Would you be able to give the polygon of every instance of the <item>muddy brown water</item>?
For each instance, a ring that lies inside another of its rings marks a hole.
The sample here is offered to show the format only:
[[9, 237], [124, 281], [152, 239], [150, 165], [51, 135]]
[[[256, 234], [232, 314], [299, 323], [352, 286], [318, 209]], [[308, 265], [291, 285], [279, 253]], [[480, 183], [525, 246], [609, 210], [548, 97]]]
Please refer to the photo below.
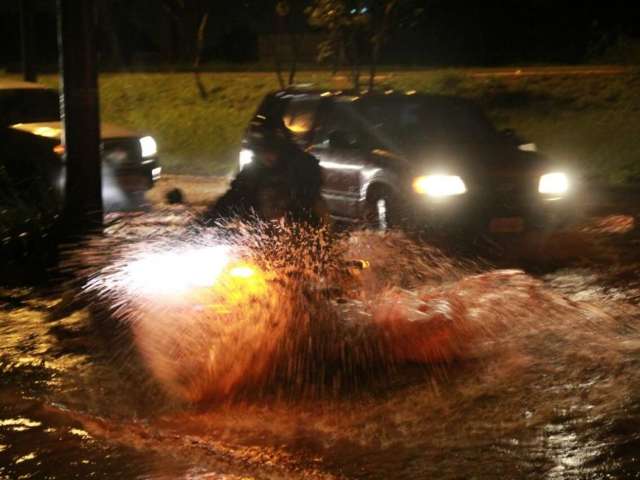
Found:
[[[194, 406], [173, 398], [146, 365], [126, 324], [100, 319], [92, 305], [71, 302], [68, 292], [61, 309], [61, 289], [54, 286], [0, 291], [0, 478], [147, 478], [151, 479], [330, 478], [637, 478], [640, 474], [640, 236], [626, 218], [594, 220], [588, 228], [521, 248], [535, 258], [554, 258], [553, 269], [535, 273], [509, 271], [439, 255], [418, 261], [393, 238], [361, 235], [354, 249], [361, 256], [370, 258], [376, 270], [366, 287], [377, 296], [398, 285], [419, 293], [422, 302], [434, 308], [459, 306], [463, 320], [484, 326], [450, 362], [426, 366], [404, 363], [374, 382], [363, 381], [359, 387], [327, 397], [304, 397], [277, 393]], [[131, 242], [148, 242], [154, 232], [169, 225], [180, 228], [181, 213], [134, 215], [109, 233]], [[362, 314], [363, 306], [341, 306], [343, 316]]]

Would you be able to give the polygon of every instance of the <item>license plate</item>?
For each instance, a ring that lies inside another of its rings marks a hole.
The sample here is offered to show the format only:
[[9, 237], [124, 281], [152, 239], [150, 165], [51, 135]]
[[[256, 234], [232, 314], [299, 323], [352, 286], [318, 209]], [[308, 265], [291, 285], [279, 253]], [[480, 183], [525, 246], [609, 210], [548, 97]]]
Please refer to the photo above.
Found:
[[504, 218], [495, 218], [491, 220], [489, 228], [491, 233], [521, 233], [524, 229], [524, 222], [523, 218], [519, 217], [508, 217]]

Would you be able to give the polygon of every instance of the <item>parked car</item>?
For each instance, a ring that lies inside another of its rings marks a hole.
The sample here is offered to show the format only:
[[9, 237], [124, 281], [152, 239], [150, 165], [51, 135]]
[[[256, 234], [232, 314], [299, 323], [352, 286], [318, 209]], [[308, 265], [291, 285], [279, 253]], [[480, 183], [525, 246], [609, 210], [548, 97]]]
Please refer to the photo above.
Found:
[[[554, 225], [571, 217], [579, 204], [579, 180], [567, 167], [537, 152], [534, 144], [524, 142], [512, 131], [498, 131], [479, 108], [469, 100], [447, 96], [392, 92], [358, 95], [349, 92], [289, 90], [268, 94], [259, 107], [256, 116], [280, 115], [300, 145], [318, 158], [323, 171], [323, 195], [332, 216], [341, 221], [364, 223], [383, 229], [394, 226], [409, 226], [429, 229], [468, 228], [495, 233], [517, 233], [529, 228]], [[253, 160], [247, 139], [252, 127], [250, 123], [240, 153], [240, 168]]]
[[[61, 141], [62, 131], [59, 109], [59, 95], [58, 91], [39, 84], [27, 82], [0, 81], [0, 164], [14, 181], [33, 189], [35, 185], [48, 190], [53, 199], [62, 200], [64, 195], [65, 169], [65, 152]], [[103, 123], [101, 129], [102, 188], [104, 205], [107, 210], [140, 206], [144, 199], [144, 193], [160, 178], [161, 170], [158, 159], [156, 142], [151, 136], [139, 134], [119, 126]]]

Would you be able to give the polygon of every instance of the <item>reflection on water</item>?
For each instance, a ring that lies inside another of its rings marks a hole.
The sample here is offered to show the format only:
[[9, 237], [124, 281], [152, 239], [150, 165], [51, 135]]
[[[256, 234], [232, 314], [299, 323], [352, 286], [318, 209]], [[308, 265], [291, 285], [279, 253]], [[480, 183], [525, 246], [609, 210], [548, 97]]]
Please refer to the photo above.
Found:
[[[141, 352], [135, 329], [108, 319], [97, 305], [79, 305], [51, 314], [60, 297], [48, 291], [4, 291], [0, 297], [14, 299], [3, 306], [0, 324], [0, 478], [342, 478], [635, 478], [640, 471], [637, 454], [640, 444], [640, 349], [638, 292], [637, 257], [616, 265], [591, 265], [562, 270], [537, 279], [518, 271], [493, 270], [453, 259], [397, 236], [356, 235], [344, 247], [346, 255], [371, 260], [372, 268], [362, 275], [360, 295], [334, 307], [327, 319], [341, 326], [362, 322], [376, 323], [377, 329], [325, 331], [299, 330], [300, 324], [282, 324], [280, 338], [338, 339], [342, 349], [361, 344], [358, 335], [383, 335], [394, 364], [372, 380], [361, 376], [361, 381], [341, 392], [297, 398], [274, 389], [263, 389], [264, 395], [195, 406], [181, 403], [148, 364], [149, 355], [162, 355], [161, 348]], [[455, 339], [465, 339], [445, 361], [420, 365], [425, 360], [409, 354], [424, 345], [420, 321], [437, 316], [427, 325], [459, 325]], [[158, 311], [139, 301], [135, 318], [144, 324], [146, 339], [176, 341], [171, 329], [152, 330]], [[196, 344], [225, 345], [226, 365], [254, 365], [228, 361], [238, 354], [228, 343], [206, 339]], [[202, 377], [211, 363], [190, 363], [190, 374]], [[245, 354], [250, 345], [240, 331], [231, 331]], [[317, 355], [318, 350], [297, 347], [296, 355]], [[198, 313], [190, 312], [187, 321], [200, 325]], [[171, 368], [186, 364], [184, 358], [169, 363]], [[311, 371], [304, 381], [318, 382]], [[170, 322], [183, 321], [174, 311]], [[283, 378], [281, 370], [270, 382]]]

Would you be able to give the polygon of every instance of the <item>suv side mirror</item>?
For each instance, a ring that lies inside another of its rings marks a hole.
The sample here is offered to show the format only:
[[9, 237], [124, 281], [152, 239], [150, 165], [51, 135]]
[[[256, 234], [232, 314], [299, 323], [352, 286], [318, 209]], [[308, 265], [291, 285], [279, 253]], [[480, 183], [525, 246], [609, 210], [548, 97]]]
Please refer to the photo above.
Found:
[[507, 128], [499, 131], [501, 138], [515, 146], [519, 145], [524, 142], [519, 137], [515, 130], [510, 128]]
[[537, 151], [537, 145], [534, 143], [523, 139], [514, 129], [508, 128], [500, 131], [500, 134], [503, 139], [519, 149], [520, 150], [533, 152]]
[[339, 130], [334, 130], [329, 134], [328, 139], [329, 144], [330, 148], [340, 150], [356, 148], [358, 145], [358, 140], [356, 136], [351, 133], [345, 131]]

